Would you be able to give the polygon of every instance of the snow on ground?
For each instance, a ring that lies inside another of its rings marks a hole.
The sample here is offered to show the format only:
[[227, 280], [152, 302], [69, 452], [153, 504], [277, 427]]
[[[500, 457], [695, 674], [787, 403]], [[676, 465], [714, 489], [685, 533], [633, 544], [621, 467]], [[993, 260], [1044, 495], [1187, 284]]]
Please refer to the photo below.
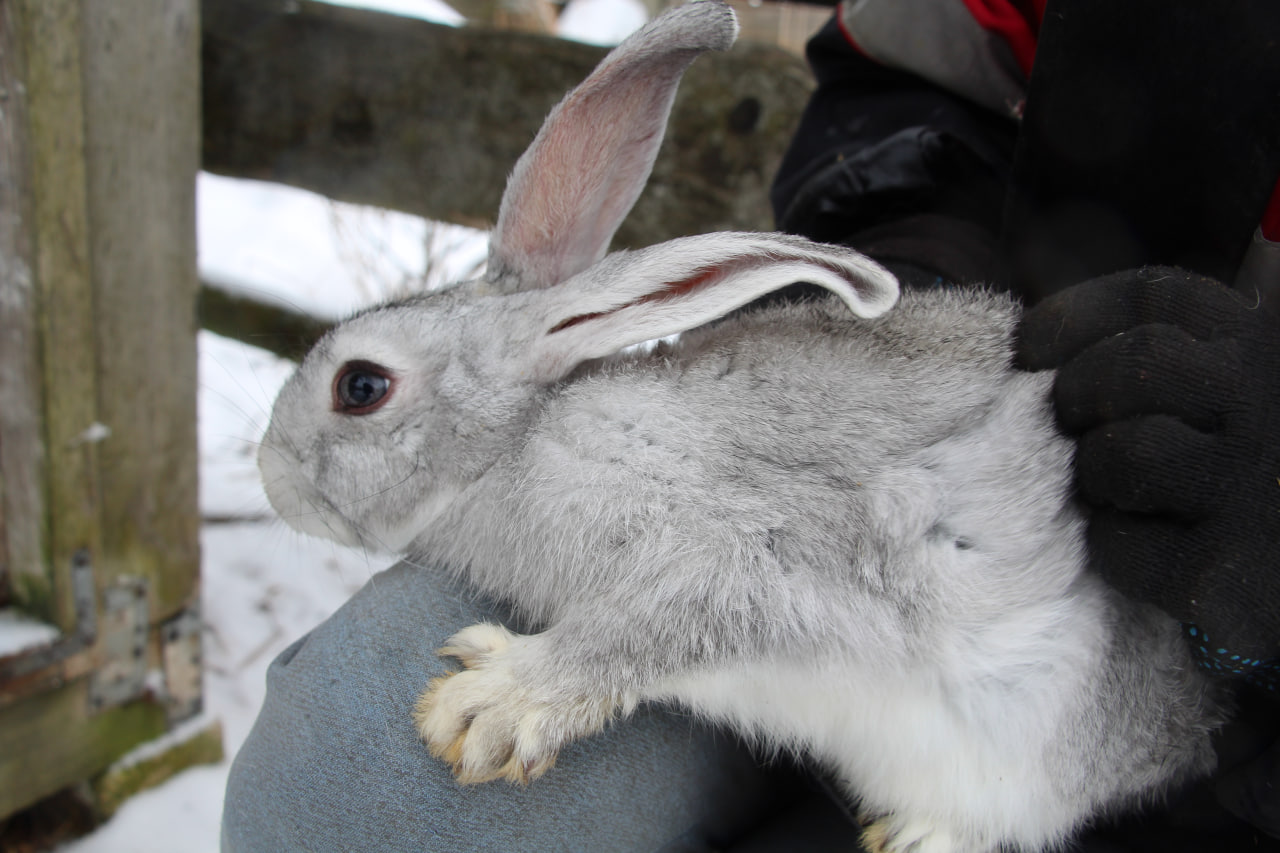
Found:
[[54, 642], [60, 635], [57, 628], [24, 615], [11, 608], [0, 609], [0, 657], [15, 655], [23, 651]]
[[[260, 484], [254, 455], [275, 395], [293, 366], [262, 351], [203, 332], [199, 336], [199, 442], [203, 616], [205, 623], [205, 716], [222, 722], [227, 759], [218, 765], [193, 768], [125, 803], [113, 819], [89, 836], [60, 848], [65, 853], [211, 853], [219, 849], [219, 819], [230, 760], [246, 737], [264, 697], [266, 667], [282, 649], [325, 618], [390, 561], [298, 535], [274, 518]], [[416, 287], [434, 285], [472, 274], [486, 251], [484, 235], [451, 226], [435, 226], [411, 216], [335, 203], [297, 189], [201, 174], [198, 187], [199, 264], [202, 278], [332, 319]], [[645, 20], [639, 0], [576, 0], [564, 16], [565, 36], [601, 44], [617, 43]], [[438, 0], [333, 0], [344, 5], [373, 7], [447, 23], [461, 19]]]

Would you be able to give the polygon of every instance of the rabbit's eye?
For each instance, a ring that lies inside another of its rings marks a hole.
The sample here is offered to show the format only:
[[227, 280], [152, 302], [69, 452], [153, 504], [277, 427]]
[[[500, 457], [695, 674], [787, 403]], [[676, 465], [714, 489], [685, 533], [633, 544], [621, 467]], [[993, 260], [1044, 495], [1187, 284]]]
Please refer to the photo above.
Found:
[[333, 386], [333, 410], [345, 414], [364, 415], [377, 410], [390, 398], [393, 385], [393, 377], [385, 368], [369, 362], [353, 361], [344, 365], [336, 374]]

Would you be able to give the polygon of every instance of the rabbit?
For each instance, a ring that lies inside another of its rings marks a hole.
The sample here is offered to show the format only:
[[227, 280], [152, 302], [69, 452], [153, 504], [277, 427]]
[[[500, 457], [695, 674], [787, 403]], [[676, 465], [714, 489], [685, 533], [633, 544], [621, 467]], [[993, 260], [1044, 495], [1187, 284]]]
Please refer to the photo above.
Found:
[[[453, 568], [478, 588], [507, 600], [542, 629], [524, 636], [490, 623], [462, 629], [440, 650], [465, 668], [430, 683], [411, 714], [426, 746], [466, 784], [501, 779], [525, 783], [547, 772], [564, 744], [596, 732], [643, 701], [674, 702], [772, 748], [804, 752], [831, 770], [866, 821], [865, 842], [873, 851], [976, 851], [1052, 849], [1098, 816], [1139, 805], [1214, 767], [1210, 739], [1225, 705], [1194, 665], [1172, 618], [1116, 594], [1087, 569], [1083, 514], [1071, 500], [1072, 444], [1056, 431], [1048, 393], [1054, 376], [1013, 369], [1010, 339], [1021, 308], [1011, 297], [977, 287], [901, 291], [889, 271], [853, 250], [774, 233], [711, 233], [608, 255], [609, 240], [648, 179], [681, 74], [701, 52], [728, 49], [738, 34], [734, 14], [717, 0], [700, 0], [665, 13], [618, 47], [556, 107], [509, 177], [483, 278], [368, 310], [339, 325], [317, 344], [279, 394], [258, 459], [275, 510], [298, 530]], [[819, 286], [825, 297], [761, 304], [759, 298], [800, 281]]]

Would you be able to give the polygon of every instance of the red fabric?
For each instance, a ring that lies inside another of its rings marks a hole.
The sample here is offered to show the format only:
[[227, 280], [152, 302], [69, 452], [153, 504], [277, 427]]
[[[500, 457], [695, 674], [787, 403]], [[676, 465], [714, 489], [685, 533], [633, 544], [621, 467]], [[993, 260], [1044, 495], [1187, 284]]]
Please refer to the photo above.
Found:
[[1043, 18], [1045, 7], [1049, 0], [1015, 0], [1015, 3], [1026, 18], [1033, 26], [1033, 31], [1038, 34]]
[[1263, 238], [1271, 242], [1280, 242], [1280, 181], [1277, 181], [1270, 198], [1260, 226]]
[[1023, 73], [1029, 75], [1034, 61], [1039, 27], [1047, 0], [963, 0], [970, 13], [981, 27], [1000, 36], [1009, 45], [1018, 64]]
[[848, 44], [856, 51], [863, 56], [867, 58], [871, 58], [862, 48], [857, 42], [847, 27], [840, 9], [838, 7], [835, 13], [835, 18], [838, 28]]

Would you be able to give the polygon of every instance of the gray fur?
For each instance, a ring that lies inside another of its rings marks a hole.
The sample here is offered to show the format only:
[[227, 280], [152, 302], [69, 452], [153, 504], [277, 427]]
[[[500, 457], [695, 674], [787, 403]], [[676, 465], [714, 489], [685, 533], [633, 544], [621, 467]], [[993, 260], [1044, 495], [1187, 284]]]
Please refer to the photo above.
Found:
[[[1009, 362], [1017, 304], [977, 288], [906, 292], [891, 312], [897, 286], [887, 272], [852, 251], [777, 235], [708, 235], [598, 259], [624, 210], [592, 234], [528, 236], [530, 212], [575, 205], [600, 210], [575, 184], [570, 199], [548, 197], [583, 145], [562, 151], [554, 140], [587, 136], [631, 86], [653, 86], [622, 113], [661, 131], [675, 84], [664, 45], [679, 33], [682, 69], [699, 49], [725, 46], [733, 31], [726, 8], [708, 0], [675, 10], [617, 50], [583, 86], [613, 93], [588, 109], [557, 111], [513, 177], [496, 236], [491, 278], [362, 313], [322, 340], [280, 395], [260, 456], [269, 495], [286, 520], [307, 531], [452, 567], [481, 588], [513, 602], [544, 630], [500, 648], [453, 644], [477, 690], [502, 659], [503, 697], [468, 713], [473, 741], [483, 716], [523, 702], [550, 758], [510, 734], [522, 768], [475, 768], [462, 732], [451, 746], [432, 745], [472, 779], [541, 773], [560, 744], [646, 698], [676, 700], [771, 744], [810, 752], [835, 769], [875, 823], [871, 840], [886, 850], [978, 850], [1050, 847], [1097, 814], [1134, 804], [1213, 766], [1209, 735], [1221, 715], [1169, 617], [1123, 600], [1086, 570], [1082, 515], [1070, 500], [1071, 444], [1056, 433], [1047, 394], [1053, 375], [1019, 373]], [[361, 417], [331, 410], [334, 373], [354, 358], [385, 366], [396, 385], [387, 405]], [[728, 313], [801, 277], [825, 285], [839, 297]], [[622, 139], [633, 166], [625, 193], [645, 181], [652, 153]], [[425, 696], [419, 722], [438, 712], [447, 683]], [[615, 355], [621, 348], [679, 332], [679, 340]]]

